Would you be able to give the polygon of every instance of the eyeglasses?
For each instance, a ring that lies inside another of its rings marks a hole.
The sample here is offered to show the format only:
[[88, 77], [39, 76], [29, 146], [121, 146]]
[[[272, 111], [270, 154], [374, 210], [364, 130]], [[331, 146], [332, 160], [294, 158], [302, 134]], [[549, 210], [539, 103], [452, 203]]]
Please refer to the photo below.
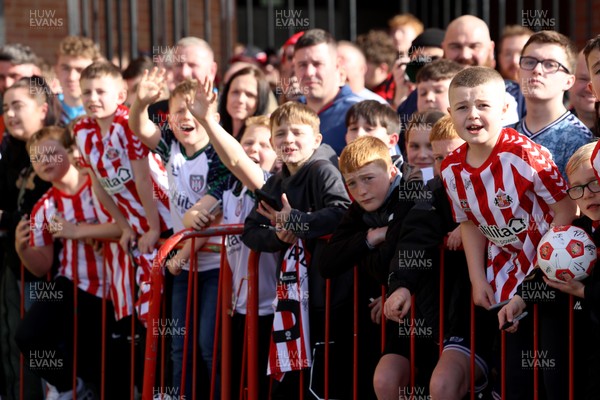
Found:
[[535, 69], [538, 64], [542, 64], [542, 68], [544, 72], [550, 74], [558, 72], [562, 68], [568, 75], [571, 72], [563, 65], [559, 62], [554, 60], [548, 59], [540, 60], [533, 57], [524, 56], [520, 58], [519, 63], [520, 68], [524, 70], [530, 71]]
[[596, 179], [591, 181], [586, 184], [582, 185], [573, 186], [567, 190], [567, 193], [572, 200], [576, 200], [584, 196], [585, 187], [592, 193], [596, 193], [600, 192], [600, 182]]

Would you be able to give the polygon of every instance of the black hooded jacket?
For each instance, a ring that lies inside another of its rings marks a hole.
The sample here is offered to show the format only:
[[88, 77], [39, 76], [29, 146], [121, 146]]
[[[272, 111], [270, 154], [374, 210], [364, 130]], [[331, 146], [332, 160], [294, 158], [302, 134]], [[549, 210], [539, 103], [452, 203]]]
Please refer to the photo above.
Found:
[[[313, 265], [318, 258], [325, 243], [322, 237], [330, 234], [335, 230], [350, 202], [337, 166], [337, 156], [331, 147], [324, 144], [319, 147], [302, 167], [292, 176], [285, 165], [280, 172], [270, 178], [261, 189], [279, 199], [284, 192], [292, 208], [287, 228], [295, 233], [297, 237], [304, 240], [311, 257], [309, 268], [310, 306], [322, 310], [325, 304], [325, 281]], [[281, 260], [289, 244], [279, 240], [274, 231], [260, 226], [270, 225], [270, 221], [258, 213], [255, 207], [246, 220], [242, 240], [247, 246], [256, 251], [265, 252], [281, 251]], [[352, 287], [352, 276], [351, 272], [331, 282], [332, 296], [332, 307], [349, 300]]]

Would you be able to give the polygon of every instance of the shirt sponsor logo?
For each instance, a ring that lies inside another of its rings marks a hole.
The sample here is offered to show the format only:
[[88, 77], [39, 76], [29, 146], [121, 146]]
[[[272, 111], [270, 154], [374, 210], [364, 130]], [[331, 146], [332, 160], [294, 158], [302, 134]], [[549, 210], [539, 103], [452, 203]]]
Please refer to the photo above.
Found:
[[120, 167], [117, 172], [115, 177], [105, 178], [101, 178], [100, 181], [101, 184], [108, 194], [113, 194], [121, 192], [125, 189], [125, 184], [132, 179], [132, 175], [128, 169]]
[[525, 219], [521, 218], [513, 218], [508, 221], [507, 226], [501, 227], [494, 225], [480, 225], [479, 228], [482, 233], [491, 241], [498, 246], [503, 246], [521, 241], [518, 237], [519, 234], [527, 230], [527, 223]]

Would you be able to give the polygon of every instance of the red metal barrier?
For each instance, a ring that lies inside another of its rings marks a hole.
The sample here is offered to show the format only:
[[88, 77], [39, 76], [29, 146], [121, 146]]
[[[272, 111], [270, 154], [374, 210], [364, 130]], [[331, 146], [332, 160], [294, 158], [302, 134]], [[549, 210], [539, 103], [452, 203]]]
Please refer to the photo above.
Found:
[[[178, 246], [180, 242], [193, 238], [239, 234], [243, 231], [243, 225], [222, 225], [208, 228], [201, 231], [194, 231], [189, 229], [178, 232], [164, 242], [160, 248], [152, 266], [150, 286], [150, 301], [148, 315], [148, 325], [159, 318], [161, 299], [164, 283], [163, 266], [170, 252]], [[144, 370], [144, 378], [142, 396], [142, 400], [152, 400], [156, 376], [156, 369], [158, 346], [158, 338], [148, 329], [146, 337], [146, 352]], [[223, 340], [223, 355], [225, 361], [228, 357], [227, 351], [228, 341]], [[220, 315], [228, 309], [222, 305], [217, 312], [218, 321], [222, 319]], [[222, 378], [222, 387], [223, 387], [229, 374], [225, 374]], [[220, 274], [224, 274], [229, 268], [222, 268]], [[223, 285], [223, 276], [220, 276], [220, 289]], [[227, 262], [222, 252], [221, 262]], [[212, 387], [211, 393], [214, 393], [214, 383], [210, 383]], [[184, 357], [188, 351], [184, 347]], [[222, 393], [222, 398], [226, 398], [226, 393]], [[215, 365], [215, 357], [213, 357], [213, 368]], [[183, 380], [186, 374], [182, 373]], [[222, 304], [221, 299], [217, 304]], [[215, 329], [219, 328], [218, 322]], [[223, 322], [228, 318], [222, 318]], [[224, 364], [223, 368], [229, 367]], [[217, 335], [214, 340], [217, 342]], [[221, 295], [219, 299], [225, 297]]]
[[[244, 362], [244, 369], [247, 374], [247, 388], [243, 388], [244, 372], [240, 384], [240, 398], [257, 399], [259, 391], [259, 378], [263, 372], [258, 370], [258, 267], [259, 253], [251, 252], [248, 268], [248, 296], [246, 326], [246, 340]], [[222, 252], [217, 319], [215, 341], [213, 364], [213, 371], [216, 371], [218, 339], [221, 338], [221, 399], [230, 400], [230, 390], [232, 382], [230, 374], [231, 360], [231, 319], [228, 311], [231, 297], [231, 273], [225, 254]], [[186, 230], [175, 234], [160, 247], [151, 272], [151, 297], [148, 318], [149, 326], [164, 313], [163, 290], [164, 283], [163, 266], [168, 254], [184, 241], [200, 237], [240, 234], [243, 229], [243, 225], [222, 225], [199, 231]], [[158, 337], [148, 328], [146, 339], [146, 349], [142, 398], [146, 400], [153, 400], [158, 352]], [[354, 269], [354, 336], [353, 340], [354, 364], [352, 373], [353, 383], [353, 398], [358, 399], [358, 347], [360, 343], [358, 320], [358, 270]], [[574, 399], [574, 322], [573, 313], [574, 299], [570, 296], [569, 333], [569, 399]], [[534, 305], [532, 314], [534, 326], [534, 393], [536, 400], [539, 395], [539, 369], [537, 361], [539, 334], [537, 305]], [[470, 396], [474, 400], [475, 374], [475, 305], [471, 302], [471, 347]], [[77, 366], [77, 283], [78, 277], [76, 268], [74, 270], [74, 355], [73, 384], [76, 388]], [[501, 332], [501, 386], [502, 398], [506, 398], [506, 362], [505, 357], [506, 333]], [[188, 323], [194, 324], [193, 333], [196, 338], [197, 320], [189, 321], [192, 308], [191, 299], [197, 305], [197, 294], [196, 279], [193, 279], [189, 290], [193, 293], [188, 298], [188, 304], [186, 320], [186, 334]], [[439, 335], [441, 355], [444, 332], [444, 289], [443, 284], [440, 288], [440, 330]], [[326, 375], [330, 364], [329, 351], [329, 307], [326, 311], [325, 354], [325, 367]], [[414, 388], [415, 380], [415, 348], [414, 337], [411, 337], [411, 353], [410, 360], [411, 370], [410, 383]], [[135, 366], [134, 359], [135, 343], [132, 339], [132, 353], [130, 397], [133, 400]], [[164, 388], [165, 337], [162, 335], [162, 361], [160, 383]], [[106, 297], [102, 303], [102, 337], [106, 338]], [[105, 382], [105, 357], [106, 345], [103, 339], [102, 350], [101, 383]], [[24, 268], [21, 272], [21, 317], [24, 313]], [[190, 278], [197, 273], [196, 257], [191, 257]], [[440, 275], [440, 282], [444, 282], [445, 267], [442, 248]], [[325, 379], [325, 400], [329, 397], [330, 388], [329, 380]], [[385, 318], [382, 319], [382, 350], [385, 342]], [[215, 392], [215, 372], [211, 378], [211, 399]], [[299, 392], [302, 399], [304, 391], [302, 383], [304, 378], [301, 371]], [[327, 305], [331, 296], [329, 282], [326, 287]], [[414, 298], [410, 314], [411, 321], [415, 319]], [[20, 378], [20, 395], [23, 399], [24, 381]], [[385, 289], [382, 289], [382, 308], [385, 301]], [[100, 396], [105, 399], [105, 390], [102, 384]], [[135, 321], [132, 319], [132, 338], [135, 332]], [[23, 357], [21, 356], [21, 378], [23, 375]], [[196, 359], [196, 351], [194, 347], [192, 356]], [[106, 262], [103, 267], [106, 280]], [[185, 380], [185, 370], [182, 374], [182, 380]], [[193, 381], [194, 398], [196, 388]], [[187, 353], [187, 347], [184, 351], [184, 358]]]

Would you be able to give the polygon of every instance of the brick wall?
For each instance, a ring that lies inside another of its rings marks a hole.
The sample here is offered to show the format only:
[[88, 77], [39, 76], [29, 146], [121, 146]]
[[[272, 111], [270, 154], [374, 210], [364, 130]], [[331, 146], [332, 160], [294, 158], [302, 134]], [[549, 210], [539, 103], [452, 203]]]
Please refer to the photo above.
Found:
[[[69, 18], [66, 0], [4, 0], [4, 19], [5, 23], [3, 27], [7, 44], [19, 42], [28, 45], [39, 55], [45, 58], [51, 63], [55, 63], [55, 54], [58, 42], [69, 33]], [[236, 23], [222, 24], [220, 19], [222, 2], [214, 0], [188, 0], [188, 9], [182, 18], [189, 18], [189, 35], [205, 38], [204, 2], [209, 1], [212, 34], [210, 43], [214, 50], [218, 64], [223, 66], [222, 55], [228, 51], [222, 47], [227, 34], [232, 35], [232, 43], [235, 43]], [[156, 30], [156, 43], [151, 43], [150, 17], [150, 0], [137, 0], [137, 17], [138, 51], [151, 53], [152, 45], [174, 45], [172, 1], [162, 0], [157, 13]], [[121, 18], [122, 25], [123, 67], [128, 63], [130, 51], [129, 22], [129, 0], [123, 0], [121, 9], [117, 11], [117, 2], [113, 0], [111, 26], [113, 37], [112, 50], [114, 54], [118, 55], [117, 34], [117, 18]], [[106, 55], [106, 23], [105, 0], [98, 0], [99, 5], [98, 14], [94, 16], [90, 0], [79, 0], [77, 4], [88, 3], [90, 12], [88, 24], [90, 31], [88, 36], [93, 37], [95, 23], [99, 29], [99, 45]], [[85, 24], [81, 20], [78, 35], [83, 32]], [[230, 13], [235, 16], [235, 9]]]
[[[575, 24], [574, 35], [571, 39], [575, 41], [580, 50], [584, 46], [587, 40], [600, 34], [600, 19], [598, 18], [600, 14], [600, 0], [588, 0], [590, 4], [588, 6], [588, 2], [576, 1], [574, 7], [575, 16], [574, 19]], [[591, 13], [589, 9], [589, 8], [591, 8]]]

